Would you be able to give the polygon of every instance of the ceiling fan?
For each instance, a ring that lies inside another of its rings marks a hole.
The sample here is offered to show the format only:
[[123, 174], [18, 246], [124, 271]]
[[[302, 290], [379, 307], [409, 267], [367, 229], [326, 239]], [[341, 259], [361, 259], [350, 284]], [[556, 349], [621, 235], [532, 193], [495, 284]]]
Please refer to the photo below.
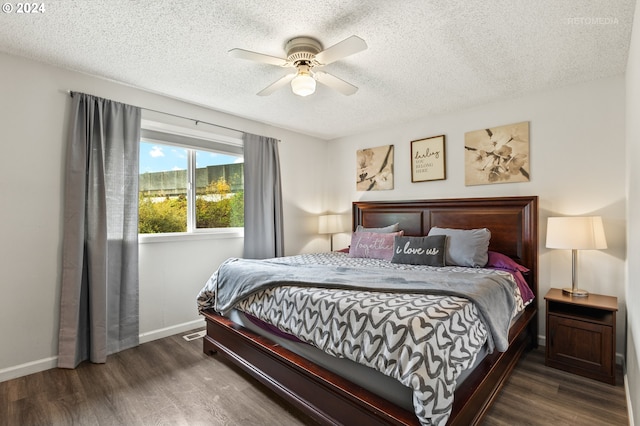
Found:
[[257, 93], [260, 96], [267, 96], [289, 83], [290, 83], [294, 94], [301, 96], [306, 96], [315, 93], [316, 81], [345, 95], [351, 95], [357, 92], [357, 87], [331, 74], [316, 69], [367, 49], [367, 43], [359, 37], [354, 35], [324, 50], [321, 43], [316, 39], [309, 37], [297, 37], [290, 40], [285, 44], [286, 58], [281, 58], [237, 48], [231, 49], [228, 53], [233, 57], [284, 67], [295, 68], [295, 72], [286, 75]]

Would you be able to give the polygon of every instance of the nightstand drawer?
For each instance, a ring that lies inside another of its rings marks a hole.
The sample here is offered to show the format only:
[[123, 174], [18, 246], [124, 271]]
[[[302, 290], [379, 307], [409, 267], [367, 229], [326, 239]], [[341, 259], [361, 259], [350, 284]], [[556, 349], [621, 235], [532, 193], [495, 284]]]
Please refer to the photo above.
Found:
[[566, 317], [549, 314], [547, 318], [549, 322], [548, 350], [547, 357], [548, 365], [599, 380], [610, 381], [614, 373], [613, 338], [613, 332], [612, 327], [596, 323], [566, 318]]

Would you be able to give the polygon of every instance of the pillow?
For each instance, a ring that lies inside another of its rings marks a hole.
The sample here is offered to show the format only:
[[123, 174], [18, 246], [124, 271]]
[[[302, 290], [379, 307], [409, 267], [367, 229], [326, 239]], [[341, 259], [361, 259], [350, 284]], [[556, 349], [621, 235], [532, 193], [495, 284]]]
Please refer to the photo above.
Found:
[[447, 246], [445, 253], [445, 261], [446, 265], [452, 265], [472, 267], [484, 267], [488, 260], [488, 250], [491, 233], [487, 228], [475, 229], [468, 230], [432, 227], [428, 234], [429, 236], [436, 235], [444, 235], [448, 236]]
[[518, 270], [519, 271], [512, 271], [512, 275], [513, 275], [518, 287], [520, 291], [520, 294], [524, 304], [526, 305], [532, 301], [535, 297], [526, 280], [522, 274], [522, 272]]
[[525, 272], [529, 272], [529, 269], [524, 266], [519, 264], [509, 257], [501, 253], [490, 251], [488, 253], [488, 261], [486, 267], [489, 268], [504, 270], [511, 272], [519, 288], [521, 296], [525, 305], [532, 301], [534, 299], [534, 295], [522, 273]]
[[397, 263], [417, 265], [445, 266], [445, 253], [446, 235], [436, 235], [434, 236], [415, 237], [405, 236], [396, 236], [394, 240], [394, 247], [393, 256], [391, 260], [392, 263]]
[[355, 232], [352, 234], [351, 243], [349, 250], [349, 257], [371, 258], [389, 260], [393, 257], [394, 238], [397, 236], [401, 236], [405, 233], [402, 231], [391, 233], [359, 232]]
[[519, 264], [509, 257], [501, 253], [492, 251], [488, 251], [488, 259], [486, 267], [501, 269], [513, 272], [518, 271], [523, 272], [527, 272], [530, 270], [524, 266]]
[[366, 228], [361, 225], [357, 225], [356, 230], [356, 232], [362, 232], [381, 233], [385, 233], [398, 232], [399, 230], [399, 222], [394, 224], [383, 227], [375, 228]]

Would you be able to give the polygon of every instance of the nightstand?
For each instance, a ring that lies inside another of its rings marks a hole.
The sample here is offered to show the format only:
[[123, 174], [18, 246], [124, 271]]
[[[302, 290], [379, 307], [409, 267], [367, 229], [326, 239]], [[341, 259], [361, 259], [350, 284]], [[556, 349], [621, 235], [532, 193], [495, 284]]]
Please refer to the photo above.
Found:
[[617, 297], [594, 294], [590, 294], [586, 297], [574, 297], [564, 294], [561, 289], [551, 288], [545, 297], [546, 303], [546, 365], [580, 375], [615, 385], [615, 356]]

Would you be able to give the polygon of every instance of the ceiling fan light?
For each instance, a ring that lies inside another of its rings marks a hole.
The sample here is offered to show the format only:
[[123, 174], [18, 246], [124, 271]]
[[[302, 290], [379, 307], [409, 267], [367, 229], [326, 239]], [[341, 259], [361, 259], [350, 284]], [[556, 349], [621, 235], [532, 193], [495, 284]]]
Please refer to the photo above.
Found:
[[291, 81], [291, 85], [293, 93], [299, 96], [306, 96], [310, 95], [314, 93], [316, 88], [316, 81], [310, 74], [305, 72], [301, 72]]

